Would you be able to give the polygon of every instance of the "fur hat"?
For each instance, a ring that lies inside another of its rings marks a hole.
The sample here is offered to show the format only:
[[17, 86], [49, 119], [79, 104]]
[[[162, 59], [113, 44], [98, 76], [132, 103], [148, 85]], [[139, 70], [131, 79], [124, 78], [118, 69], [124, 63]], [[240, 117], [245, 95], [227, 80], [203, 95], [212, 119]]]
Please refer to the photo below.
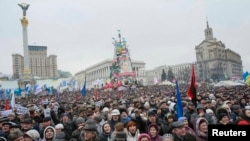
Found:
[[220, 121], [223, 117], [227, 116], [228, 118], [228, 114], [224, 113], [219, 113], [217, 117], [218, 117], [218, 121]]

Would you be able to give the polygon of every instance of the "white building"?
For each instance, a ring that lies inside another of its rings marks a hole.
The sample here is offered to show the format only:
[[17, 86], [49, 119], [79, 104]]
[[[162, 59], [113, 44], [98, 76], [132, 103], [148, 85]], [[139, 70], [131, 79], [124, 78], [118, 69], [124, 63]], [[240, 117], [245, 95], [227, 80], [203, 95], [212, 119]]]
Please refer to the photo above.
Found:
[[[107, 59], [86, 68], [86, 69], [79, 72], [74, 75], [75, 80], [79, 83], [78, 84], [82, 85], [84, 84], [85, 76], [86, 78], [86, 88], [91, 88], [96, 87], [92, 84], [98, 80], [100, 82], [98, 87], [101, 87], [102, 82], [105, 83], [105, 81], [109, 79], [110, 75], [110, 68], [112, 64], [112, 59]], [[132, 60], [132, 65], [133, 69], [136, 73], [139, 79], [141, 80], [144, 74], [145, 66], [145, 62]]]

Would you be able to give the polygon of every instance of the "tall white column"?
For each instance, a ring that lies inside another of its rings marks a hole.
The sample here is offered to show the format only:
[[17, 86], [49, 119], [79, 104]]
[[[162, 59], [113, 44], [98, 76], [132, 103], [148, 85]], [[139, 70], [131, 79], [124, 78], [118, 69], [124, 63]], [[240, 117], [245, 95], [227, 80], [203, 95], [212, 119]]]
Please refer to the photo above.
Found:
[[27, 29], [28, 25], [28, 21], [24, 16], [21, 20], [22, 27], [23, 31], [23, 43], [24, 59], [24, 72], [25, 74], [30, 73], [29, 64], [29, 60], [28, 45], [28, 35], [27, 31], [28, 33]]

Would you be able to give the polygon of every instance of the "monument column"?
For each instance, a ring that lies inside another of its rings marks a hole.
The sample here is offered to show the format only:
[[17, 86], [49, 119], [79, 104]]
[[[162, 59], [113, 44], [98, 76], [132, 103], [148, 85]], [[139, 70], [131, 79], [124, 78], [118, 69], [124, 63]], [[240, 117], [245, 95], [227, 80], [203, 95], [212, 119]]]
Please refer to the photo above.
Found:
[[32, 75], [31, 72], [29, 64], [30, 59], [29, 57], [28, 40], [28, 34], [27, 30], [28, 24], [28, 20], [26, 18], [26, 12], [28, 9], [30, 4], [22, 3], [17, 5], [22, 8], [23, 14], [23, 18], [22, 16], [21, 21], [23, 36], [23, 41], [24, 61], [24, 65], [23, 72], [20, 79], [18, 83], [20, 88], [23, 89], [25, 88], [27, 84], [30, 84], [31, 86], [35, 85], [36, 81], [34, 80]]
[[28, 20], [26, 18], [26, 11], [28, 10], [29, 4], [21, 3], [23, 4], [17, 4], [22, 8], [23, 12], [23, 16], [21, 20], [23, 35], [23, 43], [24, 59], [24, 68], [23, 73], [25, 74], [29, 74], [31, 73], [29, 67], [29, 60], [28, 45], [28, 32], [27, 34]]

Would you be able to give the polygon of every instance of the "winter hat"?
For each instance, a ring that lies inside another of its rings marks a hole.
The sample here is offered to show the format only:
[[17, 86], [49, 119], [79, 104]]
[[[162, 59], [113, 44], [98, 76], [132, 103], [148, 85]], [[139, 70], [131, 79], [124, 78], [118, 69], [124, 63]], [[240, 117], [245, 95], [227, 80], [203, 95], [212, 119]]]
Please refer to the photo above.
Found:
[[93, 121], [95, 120], [89, 119], [85, 122], [85, 125], [84, 130], [93, 131], [97, 131], [97, 127], [95, 122]]
[[210, 113], [214, 113], [213, 110], [209, 109], [206, 109], [206, 113], [209, 114]]
[[148, 112], [148, 116], [153, 116], [151, 115], [155, 116], [156, 114], [155, 110], [149, 110]]
[[187, 117], [180, 117], [179, 116], [178, 121], [183, 122], [185, 120], [187, 120]]
[[144, 103], [144, 108], [146, 108], [150, 106], [151, 105], [147, 102]]
[[34, 129], [32, 129], [28, 131], [24, 134], [27, 135], [34, 140], [36, 140], [40, 138], [40, 135], [38, 131]]
[[79, 123], [84, 123], [84, 119], [82, 117], [78, 117], [76, 120], [76, 125], [81, 124]]
[[119, 111], [121, 115], [124, 111], [127, 115], [128, 114], [127, 110], [123, 108], [122, 108], [120, 109], [119, 110]]
[[240, 120], [237, 124], [238, 125], [249, 125], [249, 123], [248, 122], [244, 120]]
[[149, 135], [145, 133], [141, 133], [143, 134], [139, 134], [138, 139], [138, 141], [141, 141], [141, 139], [146, 137], [149, 141], [151, 141], [151, 139]]
[[154, 123], [152, 123], [148, 126], [148, 130], [149, 132], [151, 128], [154, 127], [158, 133], [159, 130], [158, 125]]
[[218, 116], [218, 121], [220, 121], [223, 117], [227, 116], [228, 118], [228, 115], [224, 113], [219, 113]]
[[102, 111], [104, 113], [109, 111], [109, 108], [105, 107], [104, 107]]
[[117, 109], [113, 109], [115, 110], [112, 110], [111, 114], [112, 116], [116, 115], [120, 115], [120, 111]]
[[162, 138], [164, 140], [168, 139], [172, 139], [173, 141], [173, 135], [169, 133], [167, 133], [163, 135]]
[[64, 129], [64, 128], [63, 124], [60, 123], [56, 125], [55, 128], [56, 129]]

